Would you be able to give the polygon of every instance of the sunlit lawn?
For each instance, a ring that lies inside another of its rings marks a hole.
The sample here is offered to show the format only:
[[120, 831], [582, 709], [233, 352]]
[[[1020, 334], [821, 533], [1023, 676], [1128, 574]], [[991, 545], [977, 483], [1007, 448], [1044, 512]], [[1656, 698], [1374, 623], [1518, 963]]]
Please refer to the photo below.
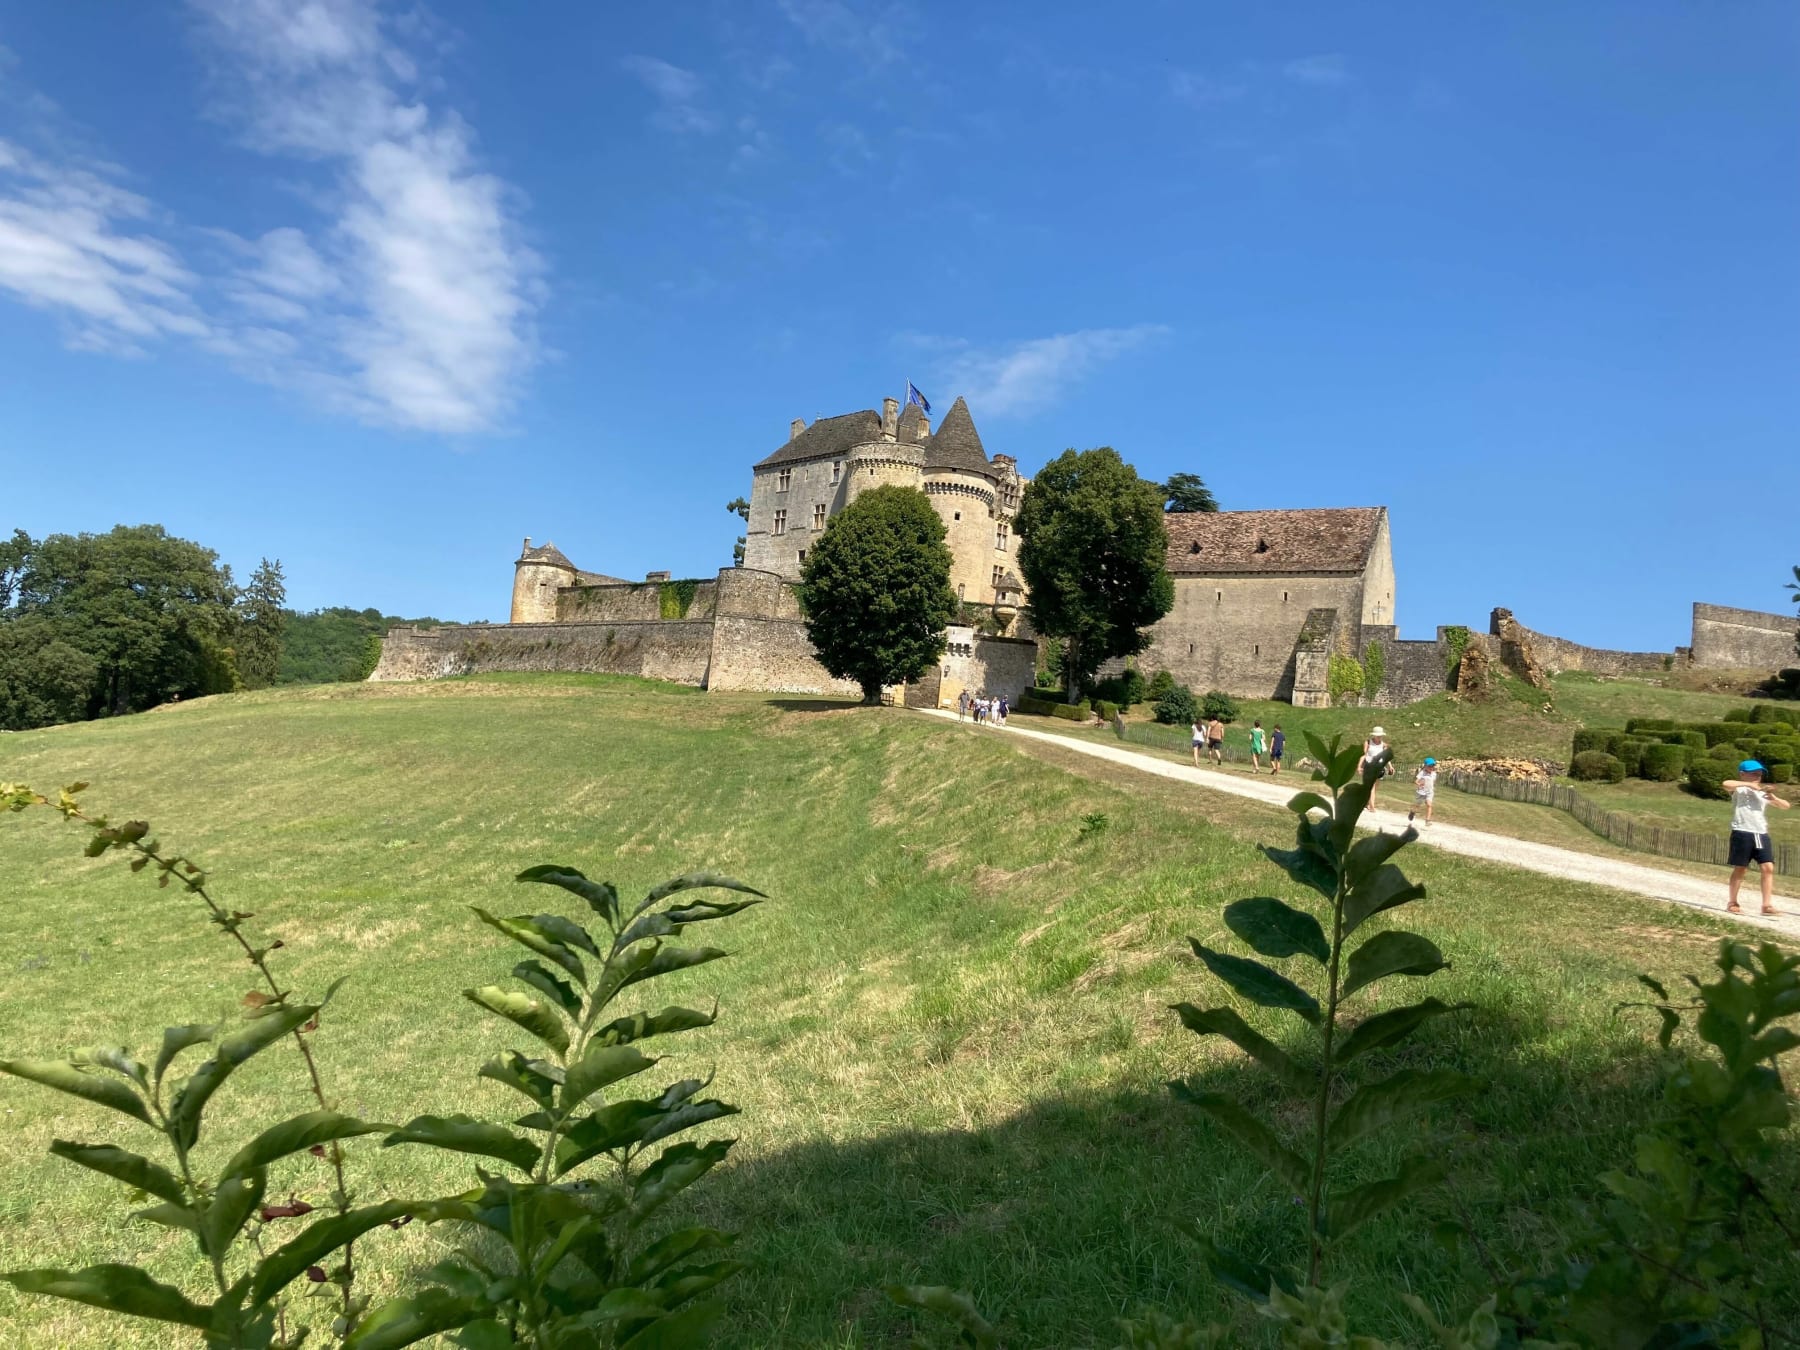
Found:
[[[693, 691], [600, 677], [545, 677], [236, 696], [118, 721], [0, 738], [0, 776], [48, 786], [86, 778], [93, 809], [152, 819], [161, 838], [211, 866], [220, 894], [286, 943], [276, 957], [303, 990], [350, 975], [317, 1040], [332, 1091], [345, 1109], [390, 1122], [433, 1111], [511, 1115], [511, 1104], [474, 1070], [513, 1037], [458, 996], [462, 987], [501, 979], [516, 957], [466, 906], [530, 912], [547, 902], [508, 879], [534, 862], [563, 861], [637, 891], [696, 866], [737, 873], [773, 898], [708, 935], [736, 954], [656, 989], [655, 1002], [721, 1000], [719, 1026], [673, 1044], [675, 1073], [717, 1070], [716, 1092], [743, 1107], [732, 1164], [688, 1194], [686, 1212], [736, 1230], [754, 1269], [731, 1286], [728, 1345], [891, 1345], [911, 1323], [874, 1291], [892, 1279], [968, 1287], [1020, 1346], [1106, 1344], [1114, 1319], [1142, 1303], [1260, 1326], [1204, 1275], [1188, 1231], [1193, 1225], [1253, 1252], [1291, 1259], [1299, 1236], [1291, 1199], [1202, 1119], [1169, 1103], [1166, 1080], [1200, 1072], [1293, 1118], [1289, 1105], [1227, 1050], [1178, 1029], [1168, 1003], [1228, 1001], [1185, 950], [1189, 933], [1225, 942], [1220, 905], [1245, 894], [1294, 894], [1254, 846], [1291, 835], [1289, 815], [899, 711]], [[1437, 1144], [1464, 1159], [1453, 1191], [1499, 1259], [1524, 1268], [1549, 1256], [1605, 1168], [1621, 1163], [1657, 1092], [1648, 1026], [1611, 1009], [1636, 991], [1634, 972], [1700, 970], [1723, 927], [1702, 915], [1415, 850], [1402, 859], [1433, 895], [1404, 916], [1455, 961], [1431, 992], [1478, 1005], [1406, 1053], [1484, 1075], [1491, 1090], [1433, 1122]], [[185, 902], [111, 859], [83, 860], [79, 831], [40, 811], [0, 820], [0, 1054], [51, 1054], [104, 1042], [150, 1047], [165, 1024], [232, 1017], [246, 972]], [[188, 1247], [162, 1230], [122, 1219], [121, 1189], [43, 1154], [54, 1137], [147, 1145], [147, 1135], [81, 1104], [5, 1078], [0, 1267], [145, 1260], [160, 1278], [200, 1288]], [[1381, 1291], [1409, 1287], [1448, 1308], [1468, 1302], [1481, 1273], [1428, 1236], [1452, 1202], [1442, 1194], [1363, 1231], [1341, 1259], [1372, 1332], [1414, 1332]], [[162, 1330], [0, 1292], [0, 1345], [168, 1345]], [[271, 1051], [231, 1080], [201, 1150], [217, 1164], [252, 1123], [306, 1106], [290, 1055]], [[353, 1180], [365, 1199], [460, 1190], [471, 1172], [425, 1151], [353, 1148]], [[418, 1223], [363, 1250], [370, 1284], [391, 1293], [455, 1239]], [[308, 1160], [271, 1185], [319, 1201], [324, 1178]], [[1422, 1139], [1411, 1130], [1363, 1160], [1369, 1176]], [[1370, 1008], [1417, 996], [1397, 986]]]

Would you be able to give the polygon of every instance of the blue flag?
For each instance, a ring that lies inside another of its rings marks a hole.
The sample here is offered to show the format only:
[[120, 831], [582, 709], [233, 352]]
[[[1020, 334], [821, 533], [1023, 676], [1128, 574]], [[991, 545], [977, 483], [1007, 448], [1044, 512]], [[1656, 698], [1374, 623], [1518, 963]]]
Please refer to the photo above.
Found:
[[931, 411], [931, 405], [925, 397], [909, 380], [907, 384], [907, 403], [918, 405], [928, 415]]

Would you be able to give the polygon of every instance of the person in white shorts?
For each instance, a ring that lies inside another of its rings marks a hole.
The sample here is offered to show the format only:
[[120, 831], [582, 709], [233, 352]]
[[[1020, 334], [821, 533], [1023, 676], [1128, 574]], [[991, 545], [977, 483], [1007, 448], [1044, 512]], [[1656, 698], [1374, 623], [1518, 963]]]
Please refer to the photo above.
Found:
[[1432, 823], [1437, 773], [1437, 763], [1434, 758], [1427, 757], [1415, 775], [1415, 799], [1413, 807], [1408, 816], [1409, 825], [1413, 820], [1422, 809], [1427, 826]]
[[1762, 911], [1765, 916], [1778, 914], [1773, 904], [1774, 853], [1766, 818], [1766, 806], [1771, 805], [1787, 810], [1791, 804], [1763, 788], [1764, 767], [1756, 760], [1744, 760], [1739, 767], [1740, 778], [1723, 781], [1722, 786], [1732, 792], [1733, 810], [1729, 848], [1730, 876], [1727, 912], [1740, 913], [1739, 890], [1748, 867], [1754, 863], [1760, 870]]

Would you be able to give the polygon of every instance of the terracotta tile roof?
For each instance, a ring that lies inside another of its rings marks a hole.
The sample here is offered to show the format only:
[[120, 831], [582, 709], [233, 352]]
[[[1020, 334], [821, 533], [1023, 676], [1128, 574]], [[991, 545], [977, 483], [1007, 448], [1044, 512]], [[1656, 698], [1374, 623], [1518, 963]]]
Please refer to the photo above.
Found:
[[1164, 518], [1169, 536], [1166, 566], [1171, 574], [1281, 573], [1355, 573], [1365, 567], [1386, 507], [1361, 507], [1203, 513], [1170, 513]]
[[819, 419], [757, 464], [756, 468], [826, 457], [842, 457], [854, 446], [880, 441], [882, 437], [880, 414], [873, 410], [863, 410], [832, 417]]
[[989, 462], [964, 398], [959, 396], [946, 414], [939, 428], [926, 443], [925, 469], [958, 469], [994, 478], [995, 472]]

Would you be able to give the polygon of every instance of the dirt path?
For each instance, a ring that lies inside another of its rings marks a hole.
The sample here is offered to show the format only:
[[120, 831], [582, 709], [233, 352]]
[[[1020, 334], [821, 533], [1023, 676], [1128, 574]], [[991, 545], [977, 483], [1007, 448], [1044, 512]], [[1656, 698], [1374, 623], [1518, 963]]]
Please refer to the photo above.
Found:
[[[1421, 831], [1421, 843], [1439, 850], [1513, 866], [1546, 875], [1615, 889], [1728, 917], [1723, 908], [1726, 894], [1723, 873], [1717, 882], [1644, 865], [1585, 854], [1575, 850], [1522, 840], [1439, 822]], [[971, 726], [971, 731], [1031, 738], [1068, 750], [1215, 791], [1282, 806], [1306, 783], [1306, 775], [1292, 772], [1279, 783], [1208, 769], [1199, 769], [1140, 754], [1120, 746], [1096, 743], [1012, 725], [1002, 729]], [[1746, 911], [1740, 922], [1800, 940], [1800, 899], [1779, 893], [1785, 882], [1791, 890], [1792, 879], [1777, 878], [1777, 903], [1785, 912], [1772, 919], [1757, 914], [1759, 899], [1753, 874], [1746, 877], [1742, 898]], [[1377, 809], [1366, 814], [1363, 821], [1371, 828], [1398, 830], [1406, 828], [1405, 813]], [[956, 721], [954, 712], [936, 711], [925, 714]]]

